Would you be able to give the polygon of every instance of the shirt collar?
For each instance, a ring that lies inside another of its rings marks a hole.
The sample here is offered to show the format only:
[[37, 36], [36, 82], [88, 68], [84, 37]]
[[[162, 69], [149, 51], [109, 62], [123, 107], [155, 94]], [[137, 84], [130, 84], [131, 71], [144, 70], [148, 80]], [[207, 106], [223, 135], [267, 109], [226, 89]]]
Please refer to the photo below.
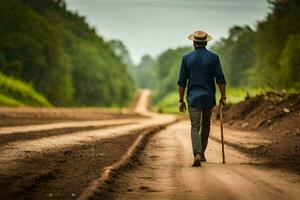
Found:
[[194, 49], [206, 49], [206, 46], [199, 46]]

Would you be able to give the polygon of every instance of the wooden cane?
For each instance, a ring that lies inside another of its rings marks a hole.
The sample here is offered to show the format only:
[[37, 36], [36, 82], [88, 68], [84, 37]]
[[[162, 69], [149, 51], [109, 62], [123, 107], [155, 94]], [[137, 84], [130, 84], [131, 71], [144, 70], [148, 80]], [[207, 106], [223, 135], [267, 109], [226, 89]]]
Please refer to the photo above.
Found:
[[223, 115], [222, 111], [223, 109], [223, 105], [220, 104], [220, 121], [221, 135], [222, 151], [222, 162], [224, 165], [225, 161], [225, 156], [224, 147], [224, 143], [223, 128]]

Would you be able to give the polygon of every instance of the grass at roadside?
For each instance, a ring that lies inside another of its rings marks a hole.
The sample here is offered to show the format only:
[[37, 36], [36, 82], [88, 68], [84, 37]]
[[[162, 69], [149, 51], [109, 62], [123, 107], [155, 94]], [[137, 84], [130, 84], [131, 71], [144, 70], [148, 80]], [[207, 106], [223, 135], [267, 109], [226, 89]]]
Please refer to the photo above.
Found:
[[35, 106], [51, 106], [51, 105], [48, 101], [43, 95], [39, 93], [29, 84], [25, 82], [5, 75], [1, 73], [0, 74], [0, 106], [20, 106], [24, 105]]
[[[251, 96], [255, 96], [262, 93], [266, 92], [271, 89], [267, 88], [227, 88], [227, 103], [237, 103], [244, 100], [247, 95], [247, 94]], [[157, 111], [161, 111], [165, 113], [172, 113], [179, 114], [178, 109], [178, 93], [174, 91], [165, 96], [163, 99], [159, 101], [154, 105], [153, 110]], [[217, 103], [220, 96], [219, 90], [218, 92], [217, 90], [216, 97]]]
[[16, 107], [25, 105], [23, 103], [14, 99], [1, 94], [0, 95], [0, 105], [3, 106], [14, 106]]

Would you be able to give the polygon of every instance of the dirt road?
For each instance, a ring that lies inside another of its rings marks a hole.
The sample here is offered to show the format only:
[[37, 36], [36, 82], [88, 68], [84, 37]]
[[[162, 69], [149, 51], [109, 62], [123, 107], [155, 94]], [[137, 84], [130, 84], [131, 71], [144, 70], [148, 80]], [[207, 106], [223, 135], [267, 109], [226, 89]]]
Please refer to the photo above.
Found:
[[[170, 115], [163, 115], [151, 114], [147, 117], [148, 113], [146, 109], [149, 91], [143, 91], [140, 96], [136, 108], [136, 114], [128, 114], [128, 119], [124, 113], [121, 117], [106, 110], [103, 115], [97, 116], [93, 111], [103, 114], [103, 111], [95, 109], [87, 110], [74, 109], [72, 114], [72, 109], [55, 111], [55, 110], [38, 112], [38, 110], [26, 108], [24, 116], [28, 115], [32, 117], [32, 113], [37, 113], [33, 120], [28, 120], [29, 125], [25, 125], [17, 120], [17, 124], [23, 124], [20, 126], [12, 126], [15, 120], [14, 114], [19, 113], [22, 115], [21, 109], [16, 112], [11, 108], [5, 114], [1, 113], [2, 118], [8, 115], [14, 119], [7, 121], [8, 127], [0, 127], [0, 199], [43, 199], [47, 198], [62, 199], [73, 199], [79, 196], [87, 185], [92, 181], [100, 176], [104, 167], [110, 165], [119, 160], [142, 131], [154, 126], [159, 126], [174, 121], [176, 118]], [[56, 123], [39, 123], [38, 116], [48, 119], [47, 112]], [[67, 115], [67, 123], [63, 117], [63, 112]], [[83, 119], [79, 120], [81, 114], [84, 113]], [[58, 116], [58, 118], [53, 117], [53, 112]], [[89, 121], [85, 119], [94, 119]]]
[[[136, 167], [130, 170], [125, 171], [111, 187], [112, 191], [107, 193], [99, 199], [157, 199], [163, 199], [194, 200], [199, 199], [204, 200], [208, 200], [261, 199], [265, 200], [272, 199], [283, 199], [288, 200], [299, 199], [300, 193], [300, 179], [299, 175], [259, 166], [259, 161], [253, 159], [225, 145], [227, 162], [226, 164], [221, 164], [221, 145], [214, 140], [210, 140], [207, 152], [207, 156], [208, 162], [203, 164], [202, 168], [196, 168], [190, 167], [193, 161], [189, 130], [189, 121], [184, 121], [173, 125], [155, 135], [149, 142]], [[218, 131], [216, 127], [213, 127], [212, 132]], [[225, 129], [225, 133], [232, 130]]]

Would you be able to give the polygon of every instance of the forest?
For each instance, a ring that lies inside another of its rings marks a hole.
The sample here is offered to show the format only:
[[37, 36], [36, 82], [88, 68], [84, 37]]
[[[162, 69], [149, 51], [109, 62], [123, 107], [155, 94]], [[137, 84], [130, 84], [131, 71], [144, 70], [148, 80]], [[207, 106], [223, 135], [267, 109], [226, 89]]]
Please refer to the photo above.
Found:
[[68, 11], [63, 0], [2, 0], [0, 3], [0, 72], [0, 104], [14, 106], [24, 105], [41, 106], [124, 106], [131, 100], [135, 92], [135, 86], [132, 78], [127, 72], [126, 66], [115, 52], [109, 41], [104, 41], [101, 37], [97, 35], [95, 29], [87, 24], [84, 17], [75, 12]]
[[[296, 0], [289, 0], [279, 1], [273, 0], [269, 2], [271, 10], [267, 17], [263, 20], [257, 23], [256, 28], [251, 28], [247, 25], [243, 26], [234, 26], [229, 31], [228, 37], [222, 38], [208, 47], [208, 49], [218, 54], [220, 58], [225, 76], [228, 84], [229, 101], [234, 102], [241, 100], [247, 92], [251, 92], [255, 94], [268, 90], [270, 87], [289, 92], [300, 92], [300, 25], [299, 21], [300, 17], [300, 1]], [[137, 70], [141, 74], [148, 74], [150, 70], [152, 79], [147, 78], [147, 83], [139, 87], [148, 86], [154, 89], [155, 93], [154, 99], [157, 105], [165, 108], [173, 106], [177, 112], [177, 78], [182, 56], [192, 50], [192, 45], [189, 47], [183, 47], [167, 50], [152, 61], [152, 66], [143, 66], [143, 59]], [[138, 83], [145, 79], [141, 75], [136, 77]]]

